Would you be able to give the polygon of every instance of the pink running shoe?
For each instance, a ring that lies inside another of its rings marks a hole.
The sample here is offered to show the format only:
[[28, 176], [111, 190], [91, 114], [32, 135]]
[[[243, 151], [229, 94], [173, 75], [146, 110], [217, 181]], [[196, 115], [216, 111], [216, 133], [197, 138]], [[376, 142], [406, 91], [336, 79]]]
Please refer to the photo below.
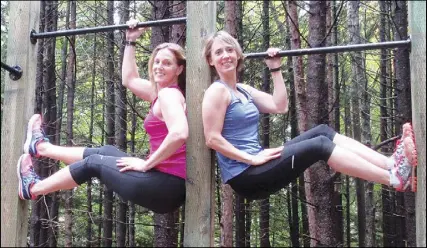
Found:
[[415, 141], [414, 137], [414, 133], [412, 127], [410, 123], [405, 123], [402, 127], [402, 134], [401, 138], [397, 140], [395, 146], [395, 150], [393, 154], [392, 154], [390, 158], [394, 160], [394, 165], [396, 165], [400, 163], [399, 159], [402, 159], [403, 157], [404, 147], [403, 140], [407, 137], [411, 137], [411, 139]]
[[49, 142], [49, 139], [45, 137], [44, 131], [43, 130], [41, 126], [43, 121], [41, 115], [39, 114], [34, 114], [30, 119], [28, 123], [27, 130], [26, 140], [23, 147], [24, 151], [24, 153], [28, 153], [29, 154], [33, 157], [41, 157], [38, 153], [36, 148], [39, 143], [45, 141]]
[[400, 182], [399, 186], [395, 187], [396, 190], [401, 192], [408, 191], [416, 192], [417, 188], [416, 168], [417, 164], [417, 153], [416, 149], [415, 144], [411, 137], [405, 137], [402, 142], [404, 147], [403, 152], [396, 161], [396, 166], [391, 171], [398, 179]]
[[32, 159], [30, 154], [22, 154], [18, 161], [17, 166], [17, 174], [19, 181], [19, 186], [18, 193], [19, 197], [23, 200], [33, 200], [37, 199], [37, 196], [31, 194], [30, 191], [31, 187], [36, 183], [40, 181], [40, 177], [35, 173], [34, 168], [32, 163]]

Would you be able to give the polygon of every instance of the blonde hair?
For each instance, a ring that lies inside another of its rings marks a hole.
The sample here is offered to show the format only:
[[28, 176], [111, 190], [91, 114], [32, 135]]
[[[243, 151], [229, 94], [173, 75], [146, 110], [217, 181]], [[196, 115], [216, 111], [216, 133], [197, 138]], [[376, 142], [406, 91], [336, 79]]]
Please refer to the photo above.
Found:
[[[239, 45], [238, 41], [227, 32], [222, 30], [214, 33], [210, 35], [206, 38], [203, 50], [203, 54], [205, 58], [207, 63], [209, 64], [209, 60], [211, 57], [212, 48], [213, 42], [217, 39], [221, 40], [230, 45], [234, 48], [236, 52], [238, 57], [237, 66], [237, 72], [239, 72], [243, 69], [244, 57], [241, 46]], [[217, 73], [214, 67], [215, 66], [209, 66], [211, 67], [211, 71], [216, 75], [217, 75]]]
[[154, 49], [149, 59], [148, 66], [149, 78], [152, 84], [153, 84], [156, 88], [157, 86], [154, 81], [153, 69], [154, 59], [159, 51], [163, 49], [167, 49], [173, 53], [177, 62], [178, 66], [183, 66], [183, 69], [181, 73], [178, 77], [178, 84], [185, 97], [186, 83], [186, 59], [184, 50], [180, 45], [173, 43], [161, 43]]

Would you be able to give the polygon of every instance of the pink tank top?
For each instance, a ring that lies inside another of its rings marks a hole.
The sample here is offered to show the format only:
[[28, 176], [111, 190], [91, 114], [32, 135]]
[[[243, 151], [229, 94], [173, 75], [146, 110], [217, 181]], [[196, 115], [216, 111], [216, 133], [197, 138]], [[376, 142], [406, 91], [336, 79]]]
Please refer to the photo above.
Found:
[[[159, 147], [167, 135], [168, 131], [166, 123], [154, 115], [153, 110], [154, 103], [157, 101], [157, 96], [151, 105], [149, 112], [144, 121], [144, 127], [149, 136], [150, 149], [150, 153], [148, 157], [156, 151]], [[180, 177], [184, 179], [186, 178], [186, 144], [184, 143], [175, 153], [154, 167], [156, 169], [162, 172], [174, 175]], [[170, 87], [179, 88], [176, 86], [172, 86]]]

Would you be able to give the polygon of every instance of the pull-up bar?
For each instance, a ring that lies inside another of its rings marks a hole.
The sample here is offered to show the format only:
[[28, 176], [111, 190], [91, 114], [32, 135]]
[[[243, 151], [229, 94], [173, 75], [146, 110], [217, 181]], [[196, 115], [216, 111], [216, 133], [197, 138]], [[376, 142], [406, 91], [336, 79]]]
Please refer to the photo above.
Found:
[[[278, 52], [277, 56], [281, 57], [300, 56], [302, 55], [319, 54], [336, 53], [354, 51], [358, 51], [378, 49], [394, 48], [399, 47], [410, 48], [411, 40], [407, 38], [407, 40], [398, 41], [382, 42], [377, 43], [357, 44], [341, 46], [319, 47], [314, 48], [310, 48], [291, 50], [286, 50]], [[268, 54], [265, 52], [260, 52], [258, 53], [249, 53], [244, 55], [245, 57], [250, 59], [255, 58], [267, 58]]]
[[2, 62], [1, 63], [1, 67], [6, 70], [9, 71], [9, 75], [11, 79], [15, 81], [20, 79], [22, 75], [23, 72], [20, 66], [17, 65], [12, 67]]
[[[86, 34], [91, 33], [104, 32], [116, 30], [124, 30], [130, 27], [126, 24], [121, 24], [117, 25], [113, 25], [98, 27], [87, 28], [75, 29], [63, 30], [40, 33], [36, 33], [34, 29], [30, 33], [30, 38], [32, 43], [35, 44], [37, 39], [55, 37], [74, 35]], [[187, 18], [185, 17], [178, 17], [180, 18], [175, 18], [159, 20], [140, 22], [135, 27], [148, 27], [161, 26], [177, 24], [185, 23]]]

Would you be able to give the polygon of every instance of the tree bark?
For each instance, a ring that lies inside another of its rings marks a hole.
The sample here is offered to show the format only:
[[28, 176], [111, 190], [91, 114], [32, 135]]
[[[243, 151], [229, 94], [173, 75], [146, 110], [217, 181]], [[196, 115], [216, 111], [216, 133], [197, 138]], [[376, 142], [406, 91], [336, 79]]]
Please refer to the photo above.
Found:
[[[106, 140], [106, 144], [111, 145], [115, 145], [115, 109], [114, 74], [115, 70], [114, 65], [115, 65], [114, 60], [114, 32], [108, 32], [106, 41], [107, 45], [107, 60], [106, 64], [107, 70], [107, 77], [105, 81], [106, 95], [105, 114], [106, 134], [105, 132]], [[112, 190], [107, 189], [104, 184], [104, 194], [103, 203], [104, 207], [103, 224], [103, 246], [112, 246], [113, 216], [113, 203], [114, 199]], [[114, 25], [114, 1], [107, 1], [107, 15], [108, 25]]]
[[[306, 101], [307, 97], [306, 92], [306, 85], [303, 67], [303, 61], [301, 56], [292, 56], [293, 79], [295, 99], [295, 109], [298, 128], [294, 134], [296, 135], [307, 130], [307, 112]], [[286, 6], [283, 1], [282, 4], [286, 10], [288, 8], [288, 14], [286, 20], [288, 24], [290, 35], [290, 45], [291, 49], [301, 49], [301, 39], [299, 33], [299, 23], [297, 5], [295, 1], [288, 1]], [[301, 231], [303, 238], [302, 242], [304, 247], [308, 247], [310, 244], [310, 234], [307, 211], [309, 206], [301, 200], [302, 231]], [[303, 175], [301, 175], [298, 180], [298, 187], [292, 186], [295, 191], [297, 188], [300, 199], [306, 199], [305, 184], [305, 180]]]
[[[73, 129], [74, 111], [75, 77], [75, 66], [76, 60], [74, 52], [70, 52], [68, 57], [67, 72], [66, 83], [67, 81], [67, 122], [66, 126], [67, 138], [66, 136], [68, 146], [72, 146], [74, 137]], [[73, 231], [72, 233], [73, 217], [72, 213], [73, 205], [73, 194], [72, 190], [68, 190], [64, 192], [65, 202], [65, 247], [73, 247]], [[76, 1], [71, 1], [70, 6], [70, 29], [76, 29]], [[71, 47], [75, 47], [75, 36], [71, 36], [69, 40]]]
[[[338, 246], [338, 235], [334, 232], [334, 228], [336, 216], [332, 202], [333, 202], [334, 188], [333, 181], [327, 180], [331, 175], [330, 169], [324, 161], [319, 161], [305, 171], [306, 181], [311, 182], [306, 187], [307, 201], [312, 205], [309, 209], [308, 213], [310, 228], [311, 246], [318, 246], [322, 245], [333, 246]], [[313, 127], [321, 123], [327, 123], [328, 119], [327, 108], [328, 91], [325, 83], [325, 66], [326, 62], [325, 55], [313, 55], [308, 57], [307, 86], [307, 99], [310, 99], [307, 104], [308, 116], [308, 127]], [[311, 47], [321, 47], [325, 46], [326, 25], [326, 2], [322, 1], [311, 1], [309, 4], [310, 9], [309, 24], [309, 35], [308, 40]]]
[[[270, 220], [269, 221], [270, 214], [270, 210], [269, 197], [261, 200], [260, 203], [260, 247], [270, 247]], [[269, 48], [270, 44], [269, 19], [269, 1], [265, 0], [263, 2], [262, 27], [263, 25], [263, 50], [265, 51]], [[263, 147], [270, 147], [270, 114], [261, 114], [261, 128], [262, 132], [261, 136], [262, 142]], [[263, 78], [262, 91], [265, 92], [270, 93], [270, 73], [268, 67], [264, 67], [262, 78]]]
[[[351, 55], [352, 81], [351, 102], [352, 114], [353, 138], [356, 140], [361, 141], [360, 108], [360, 97], [362, 82], [361, 76], [363, 72], [360, 67], [361, 63], [361, 52], [356, 52]], [[362, 179], [356, 178], [356, 194], [357, 198], [358, 220], [358, 226], [359, 246], [365, 246], [366, 219], [365, 206], [365, 191], [364, 182]], [[360, 40], [359, 11], [360, 1], [348, 2], [348, 27], [350, 44], [357, 44], [361, 43]]]

